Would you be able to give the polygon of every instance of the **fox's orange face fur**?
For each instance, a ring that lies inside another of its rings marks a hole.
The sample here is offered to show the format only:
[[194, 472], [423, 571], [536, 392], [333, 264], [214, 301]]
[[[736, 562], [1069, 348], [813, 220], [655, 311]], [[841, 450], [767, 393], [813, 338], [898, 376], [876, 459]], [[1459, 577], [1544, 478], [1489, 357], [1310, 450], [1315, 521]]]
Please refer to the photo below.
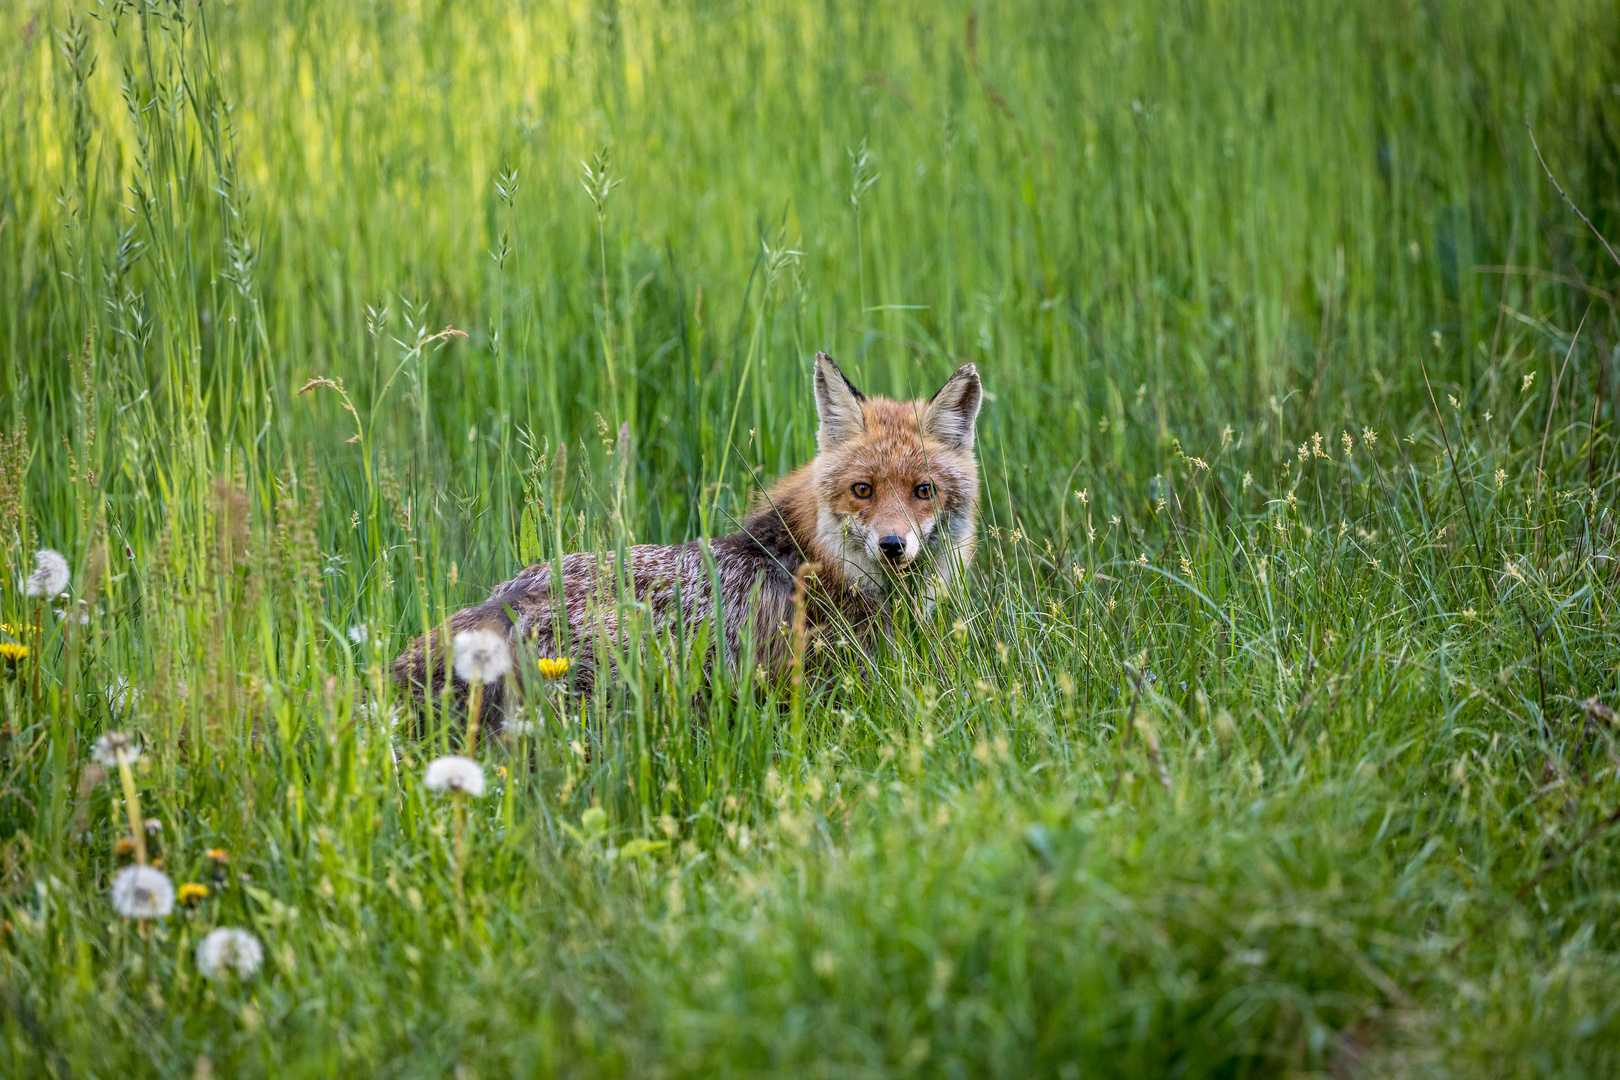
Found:
[[975, 422], [982, 402], [982, 388], [974, 365], [962, 366], [932, 399], [909, 401], [869, 398], [859, 392], [824, 353], [816, 359], [815, 388], [819, 417], [819, 453], [808, 469], [817, 505], [813, 533], [818, 555], [864, 592], [880, 591], [884, 579], [924, 561], [927, 571], [946, 579], [972, 556], [979, 481], [973, 451]]
[[[756, 664], [784, 679], [793, 653], [795, 606], [803, 599], [803, 631], [871, 634], [896, 596], [889, 586], [909, 579], [920, 587], [911, 594], [925, 603], [968, 561], [975, 545], [978, 480], [973, 450], [974, 429], [983, 394], [974, 365], [962, 366], [931, 399], [904, 402], [861, 395], [826, 354], [817, 354], [814, 372], [819, 454], [771, 488], [735, 534], [676, 545], [635, 545], [626, 552], [628, 566], [616, 566], [611, 553], [577, 552], [530, 566], [496, 588], [484, 603], [456, 612], [445, 629], [429, 631], [394, 662], [395, 678], [416, 693], [438, 693], [449, 674], [444, 647], [457, 631], [479, 627], [505, 633], [519, 655], [508, 681], [522, 682], [535, 657], [570, 657], [569, 679], [579, 691], [592, 686], [610, 661], [602, 644], [617, 637], [626, 584], [659, 629], [680, 622], [695, 636], [702, 623], [719, 615], [721, 635], [717, 646], [728, 663]], [[499, 717], [508, 688], [500, 683], [484, 689], [486, 716]]]

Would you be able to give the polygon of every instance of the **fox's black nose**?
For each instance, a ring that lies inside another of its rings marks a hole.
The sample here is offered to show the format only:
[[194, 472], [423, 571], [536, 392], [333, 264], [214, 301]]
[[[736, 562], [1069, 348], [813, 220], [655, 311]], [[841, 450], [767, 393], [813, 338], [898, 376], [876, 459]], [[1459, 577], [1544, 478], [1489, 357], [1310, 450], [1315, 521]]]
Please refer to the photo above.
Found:
[[878, 545], [883, 556], [891, 562], [897, 561], [904, 555], [906, 544], [903, 538], [897, 535], [888, 535], [879, 539]]

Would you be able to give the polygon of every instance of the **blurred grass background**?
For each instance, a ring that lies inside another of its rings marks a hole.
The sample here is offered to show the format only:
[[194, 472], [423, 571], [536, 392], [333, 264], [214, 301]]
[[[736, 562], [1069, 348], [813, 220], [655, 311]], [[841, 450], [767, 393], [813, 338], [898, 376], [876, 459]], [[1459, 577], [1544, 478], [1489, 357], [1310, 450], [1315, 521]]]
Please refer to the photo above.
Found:
[[[4, 685], [2, 1071], [229, 1075], [659, 1073], [1266, 1075], [1294, 1070], [1598, 1076], [1615, 1068], [1616, 1012], [1615, 733], [1582, 702], [1614, 699], [1616, 264], [1547, 183], [1524, 125], [1598, 231], [1620, 238], [1620, 21], [1610, 3], [837, 4], [23, 3], [0, 16], [0, 549], [5, 621], [34, 644], [44, 690], [20, 667]], [[451, 724], [408, 739], [357, 708], [402, 642], [524, 565], [562, 550], [724, 533], [754, 490], [814, 451], [807, 359], [825, 347], [867, 392], [929, 394], [959, 362], [978, 362], [991, 395], [979, 424], [990, 536], [966, 604], [901, 629], [868, 666], [816, 690], [798, 730], [738, 672], [701, 716], [691, 702], [701, 663], [652, 638], [627, 657], [629, 690], [578, 705], [566, 726], [484, 749], [500, 778], [475, 823], [468, 924], [450, 897], [444, 815], [420, 788], [420, 764], [459, 739]], [[154, 936], [112, 918], [103, 895], [120, 829], [115, 790], [85, 780], [88, 742], [114, 725], [138, 731], [167, 868], [180, 879], [225, 846], [241, 879]], [[199, 981], [187, 943], [217, 921], [254, 925], [271, 958], [258, 981], [222, 989]], [[36, 608], [14, 588], [40, 545], [69, 554], [75, 590], [31, 637]]]

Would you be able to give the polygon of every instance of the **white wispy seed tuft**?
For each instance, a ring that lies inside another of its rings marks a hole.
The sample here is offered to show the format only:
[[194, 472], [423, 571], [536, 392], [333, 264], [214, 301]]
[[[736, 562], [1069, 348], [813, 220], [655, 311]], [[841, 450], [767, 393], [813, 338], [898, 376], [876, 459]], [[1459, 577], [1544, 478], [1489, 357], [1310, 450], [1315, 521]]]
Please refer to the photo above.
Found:
[[438, 758], [428, 766], [424, 780], [426, 787], [435, 791], [461, 792], [473, 797], [481, 797], [485, 792], [485, 779], [481, 767], [470, 759], [455, 754]]
[[207, 934], [197, 947], [196, 960], [198, 968], [206, 977], [217, 980], [228, 977], [233, 972], [243, 979], [255, 974], [262, 962], [264, 950], [259, 940], [251, 932], [235, 927], [219, 927]]
[[153, 867], [144, 865], [131, 865], [122, 870], [114, 879], [110, 891], [111, 904], [124, 917], [142, 919], [164, 918], [173, 910], [176, 891], [167, 875]]
[[475, 629], [461, 632], [454, 639], [455, 662], [454, 666], [457, 676], [467, 682], [493, 683], [502, 678], [510, 669], [512, 661], [510, 649], [504, 637], [490, 630]]
[[67, 561], [62, 554], [52, 549], [40, 549], [35, 554], [36, 568], [26, 580], [25, 587], [26, 594], [31, 597], [54, 597], [66, 591], [70, 583], [71, 577]]
[[111, 768], [121, 765], [133, 765], [141, 755], [141, 747], [128, 735], [122, 732], [107, 732], [97, 740], [93, 750], [93, 757], [98, 764]]

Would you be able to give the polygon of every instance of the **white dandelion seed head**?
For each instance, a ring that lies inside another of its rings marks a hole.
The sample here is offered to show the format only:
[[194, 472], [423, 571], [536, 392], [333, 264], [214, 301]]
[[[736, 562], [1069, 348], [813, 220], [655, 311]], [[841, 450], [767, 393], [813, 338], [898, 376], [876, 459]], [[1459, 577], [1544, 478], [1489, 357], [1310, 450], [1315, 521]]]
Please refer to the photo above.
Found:
[[133, 765], [141, 755], [141, 746], [126, 733], [113, 731], [106, 733], [97, 740], [93, 750], [93, 757], [97, 763], [110, 768], [122, 765]]
[[113, 682], [104, 686], [103, 691], [111, 712], [116, 716], [124, 716], [139, 696], [139, 690], [132, 686], [126, 676], [120, 674]]
[[474, 797], [482, 797], [485, 792], [485, 780], [482, 768], [474, 760], [456, 755], [439, 757], [428, 765], [424, 780], [425, 785], [429, 790], [459, 792]]
[[349, 628], [347, 635], [350, 641], [357, 645], [365, 645], [369, 637], [369, 632], [367, 624], [363, 623], [357, 623]]
[[466, 682], [494, 683], [509, 671], [512, 661], [509, 645], [502, 635], [486, 629], [474, 629], [461, 632], [454, 639], [455, 662], [454, 667], [456, 675]]
[[534, 720], [524, 718], [508, 719], [502, 729], [502, 734], [511, 738], [517, 738], [537, 734], [541, 725]]
[[237, 976], [244, 979], [254, 974], [262, 964], [263, 948], [258, 938], [249, 931], [234, 927], [219, 927], [208, 933], [198, 945], [196, 952], [196, 963], [202, 975], [215, 980], [226, 978], [234, 971]]
[[25, 593], [31, 597], [54, 597], [67, 591], [71, 578], [70, 570], [66, 559], [60, 552], [48, 548], [38, 550], [35, 555], [36, 568], [25, 581]]
[[166, 917], [174, 908], [175, 890], [168, 876], [154, 867], [143, 865], [131, 865], [120, 871], [113, 881], [110, 892], [112, 906], [125, 918], [150, 919]]

